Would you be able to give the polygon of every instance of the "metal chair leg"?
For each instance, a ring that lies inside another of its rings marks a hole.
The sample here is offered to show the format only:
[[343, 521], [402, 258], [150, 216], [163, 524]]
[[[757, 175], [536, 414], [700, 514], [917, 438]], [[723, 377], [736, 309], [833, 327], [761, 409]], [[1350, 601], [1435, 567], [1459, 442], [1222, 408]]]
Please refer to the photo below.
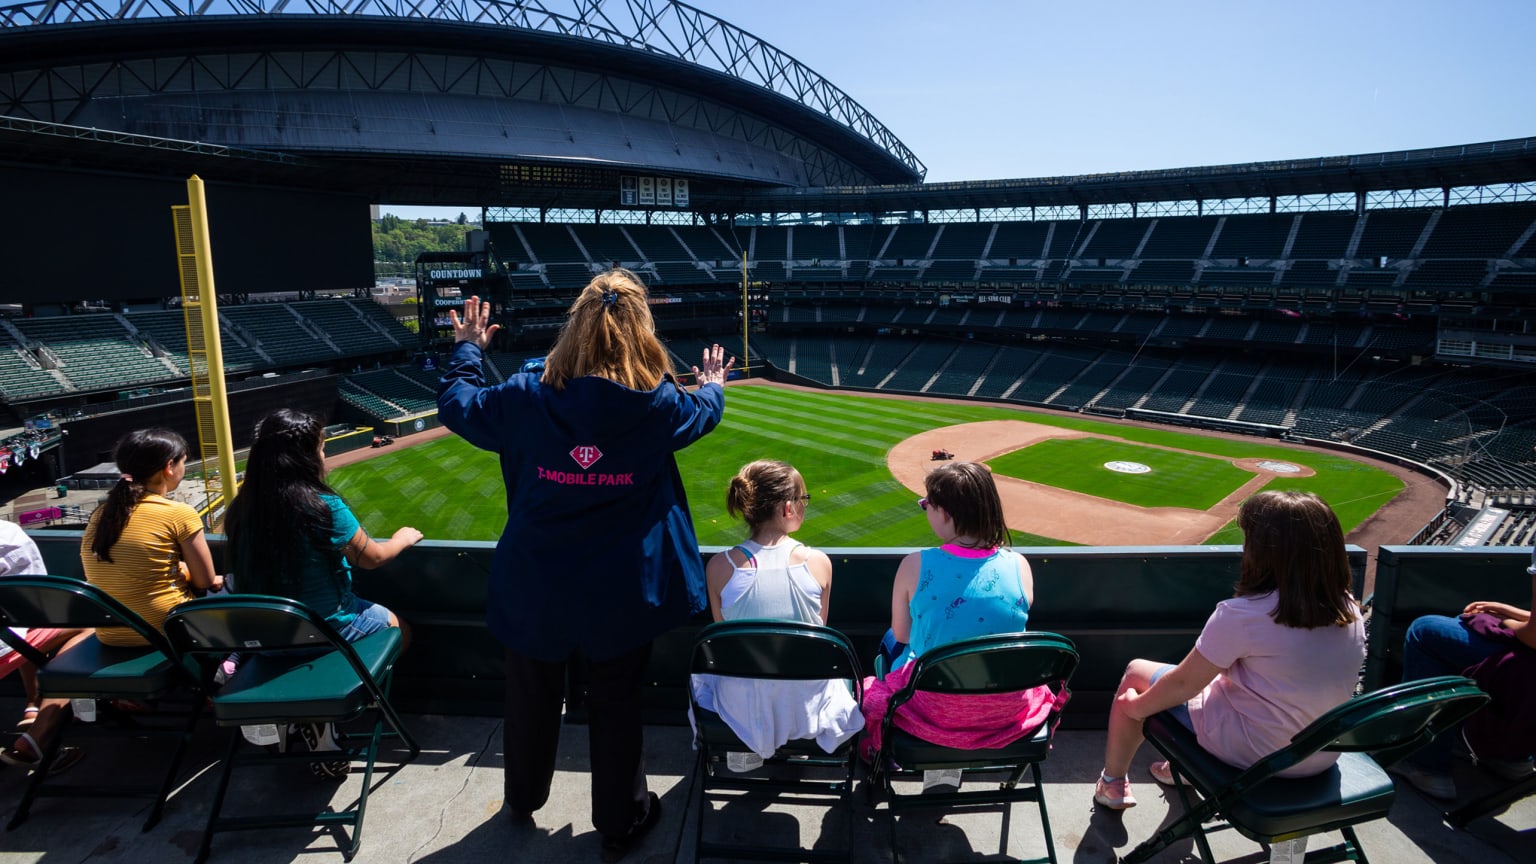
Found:
[[1445, 821], [1456, 829], [1463, 829], [1472, 821], [1480, 816], [1498, 811], [1507, 805], [1536, 792], [1536, 772], [1531, 776], [1468, 803], [1446, 814]]
[[209, 816], [194, 864], [203, 864], [207, 859], [211, 850], [211, 844], [231, 778], [242, 737], [240, 728], [233, 728], [229, 747], [225, 757], [217, 788], [210, 804]]
[[31, 806], [39, 795], [61, 746], [64, 735], [62, 726], [39, 754], [39, 762], [33, 769], [23, 796], [7, 826], [7, 831], [16, 829], [28, 818]]
[[177, 741], [176, 749], [154, 804], [140, 832], [146, 832], [152, 829], [162, 818], [166, 802], [174, 786], [194, 734], [197, 722], [201, 718], [205, 703], [203, 696], [199, 693], [193, 693], [194, 703], [182, 732]]

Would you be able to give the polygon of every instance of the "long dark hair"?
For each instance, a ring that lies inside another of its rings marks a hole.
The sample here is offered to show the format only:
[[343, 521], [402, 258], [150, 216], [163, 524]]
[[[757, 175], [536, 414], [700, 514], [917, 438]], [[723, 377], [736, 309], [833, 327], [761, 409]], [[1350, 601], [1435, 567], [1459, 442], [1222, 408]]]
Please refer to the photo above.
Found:
[[1326, 626], [1344, 626], [1355, 620], [1357, 607], [1350, 593], [1350, 571], [1343, 533], [1336, 515], [1321, 498], [1310, 492], [1267, 490], [1242, 502], [1237, 519], [1244, 536], [1240, 576], [1235, 593], [1239, 597], [1260, 595], [1274, 591], [1277, 605], [1271, 617], [1283, 626], [1311, 629]]
[[148, 493], [146, 482], [169, 463], [178, 461], [187, 455], [188, 449], [185, 439], [173, 431], [161, 427], [133, 431], [120, 440], [114, 448], [114, 460], [122, 476], [109, 492], [106, 501], [96, 511], [91, 550], [100, 561], [111, 563], [110, 550], [120, 537], [130, 518], [133, 510]]
[[318, 418], [287, 408], [270, 413], [259, 422], [247, 462], [244, 480], [226, 515], [225, 527], [238, 590], [245, 593], [260, 593], [297, 598], [301, 583], [299, 568], [307, 546], [326, 555], [335, 555], [327, 540], [332, 524], [331, 508], [319, 496], [334, 493], [324, 480], [324, 464], [320, 452], [324, 429]]

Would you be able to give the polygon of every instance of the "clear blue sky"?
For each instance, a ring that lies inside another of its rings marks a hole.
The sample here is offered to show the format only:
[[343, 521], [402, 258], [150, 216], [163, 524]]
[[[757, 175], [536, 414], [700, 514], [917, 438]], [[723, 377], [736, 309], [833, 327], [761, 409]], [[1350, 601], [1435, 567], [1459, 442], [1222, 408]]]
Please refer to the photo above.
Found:
[[[1529, 0], [1331, 0], [1156, 2], [1125, 0], [772, 0], [694, 0], [698, 6], [784, 50], [840, 87], [886, 125], [927, 165], [929, 182], [1051, 176], [1329, 156], [1463, 144], [1536, 135], [1536, 3]], [[470, 208], [385, 208], [408, 217]]]

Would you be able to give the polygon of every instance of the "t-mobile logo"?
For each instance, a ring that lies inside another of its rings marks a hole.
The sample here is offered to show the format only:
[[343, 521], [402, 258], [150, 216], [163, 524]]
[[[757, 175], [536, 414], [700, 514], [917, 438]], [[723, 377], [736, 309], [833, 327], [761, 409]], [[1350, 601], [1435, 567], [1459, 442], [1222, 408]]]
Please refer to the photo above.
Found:
[[589, 468], [603, 457], [601, 452], [595, 445], [578, 445], [570, 451], [570, 455], [584, 470]]

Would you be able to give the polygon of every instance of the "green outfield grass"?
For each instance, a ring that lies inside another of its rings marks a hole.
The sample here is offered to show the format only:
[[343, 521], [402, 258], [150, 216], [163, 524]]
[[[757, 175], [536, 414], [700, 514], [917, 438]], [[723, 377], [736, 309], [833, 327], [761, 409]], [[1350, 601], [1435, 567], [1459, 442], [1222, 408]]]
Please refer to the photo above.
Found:
[[[988, 461], [995, 473], [1143, 507], [1179, 507], [1206, 511], [1252, 478], [1253, 474], [1234, 467], [1229, 461], [1098, 438], [1047, 440]], [[1143, 463], [1153, 470], [1147, 474], [1118, 473], [1105, 467], [1105, 463], [1116, 460]]]
[[[714, 432], [677, 455], [702, 544], [729, 545], [743, 538], [742, 528], [725, 514], [724, 489], [740, 465], [759, 457], [789, 460], [805, 475], [812, 500], [800, 539], [815, 546], [926, 546], [934, 540], [912, 492], [893, 480], [884, 460], [891, 447], [912, 435], [938, 427], [985, 420], [1015, 419], [1176, 448], [1222, 458], [1274, 458], [1314, 468], [1315, 477], [1275, 479], [1269, 487], [1313, 490], [1331, 503], [1348, 531], [1399, 492], [1403, 484], [1390, 474], [1341, 457], [1263, 445], [1262, 440], [1225, 440], [1185, 433], [1097, 422], [1077, 416], [1030, 412], [1001, 406], [944, 404], [833, 393], [792, 391], [771, 387], [730, 387], [724, 420]], [[496, 458], [452, 437], [396, 451], [335, 471], [329, 478], [371, 532], [383, 534], [405, 523], [415, 526], [429, 538], [494, 540], [505, 523], [505, 499]], [[1017, 532], [1017, 545], [1062, 545], [1060, 541]], [[1208, 543], [1239, 543], [1231, 525]], [[1166, 452], [1137, 447], [1135, 460], [1152, 465], [1150, 453]]]

